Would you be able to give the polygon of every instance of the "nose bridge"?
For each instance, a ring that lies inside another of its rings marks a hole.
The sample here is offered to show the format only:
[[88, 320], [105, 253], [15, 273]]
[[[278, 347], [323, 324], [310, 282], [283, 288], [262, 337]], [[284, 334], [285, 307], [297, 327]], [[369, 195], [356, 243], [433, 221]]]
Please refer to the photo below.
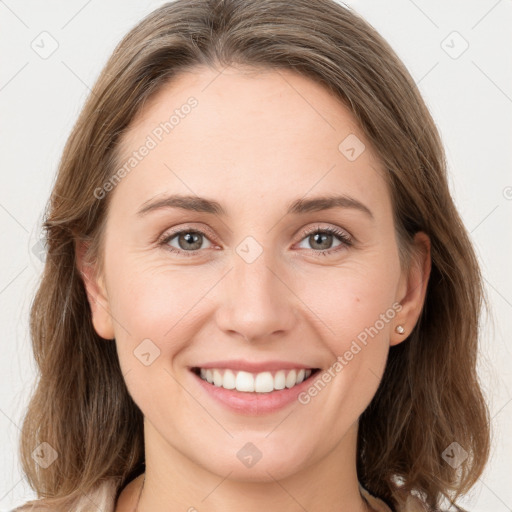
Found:
[[286, 280], [284, 275], [280, 276], [280, 272], [270, 249], [265, 249], [254, 239], [248, 237], [234, 249], [232, 270], [227, 277], [226, 290], [218, 319], [219, 327], [227, 331], [235, 331], [249, 340], [264, 338], [278, 331], [285, 331], [291, 328], [295, 320], [293, 295], [285, 284]]

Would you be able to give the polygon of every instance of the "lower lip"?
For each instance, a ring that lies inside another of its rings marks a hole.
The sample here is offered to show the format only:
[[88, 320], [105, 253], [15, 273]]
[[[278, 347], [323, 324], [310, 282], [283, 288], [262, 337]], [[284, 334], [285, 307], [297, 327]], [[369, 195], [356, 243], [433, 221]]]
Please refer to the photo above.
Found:
[[297, 400], [299, 394], [309, 387], [315, 378], [321, 372], [317, 371], [307, 379], [291, 388], [287, 388], [266, 393], [248, 392], [241, 392], [236, 390], [230, 390], [213, 385], [202, 379], [191, 370], [191, 373], [205, 391], [216, 400], [233, 411], [243, 414], [254, 416], [274, 412], [283, 408]]

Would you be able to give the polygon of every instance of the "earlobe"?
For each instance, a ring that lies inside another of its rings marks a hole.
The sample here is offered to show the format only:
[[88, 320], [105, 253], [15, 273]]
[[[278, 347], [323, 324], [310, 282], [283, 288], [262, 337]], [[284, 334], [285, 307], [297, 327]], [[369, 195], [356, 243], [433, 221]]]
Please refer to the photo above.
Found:
[[96, 276], [95, 267], [87, 262], [85, 257], [88, 247], [85, 242], [76, 242], [76, 263], [78, 271], [80, 272], [90, 307], [93, 326], [97, 334], [104, 339], [114, 339], [115, 337], [109, 303], [104, 281], [102, 276]]
[[405, 340], [412, 331], [417, 322], [422, 310], [425, 301], [429, 277], [430, 277], [431, 263], [430, 238], [423, 232], [417, 232], [414, 238], [414, 245], [409, 268], [407, 274], [402, 276], [402, 281], [403, 285], [400, 288], [400, 294], [397, 299], [402, 306], [400, 313], [396, 316], [394, 329], [390, 338], [390, 345], [395, 345], [400, 343]]

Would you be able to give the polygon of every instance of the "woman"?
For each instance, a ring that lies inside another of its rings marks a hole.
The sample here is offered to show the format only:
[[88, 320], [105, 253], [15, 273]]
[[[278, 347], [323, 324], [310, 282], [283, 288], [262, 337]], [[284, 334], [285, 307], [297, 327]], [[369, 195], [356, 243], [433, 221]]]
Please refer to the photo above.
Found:
[[387, 511], [436, 510], [469, 490], [482, 473], [489, 456], [489, 415], [477, 377], [478, 317], [484, 299], [479, 264], [448, 189], [444, 153], [437, 129], [411, 77], [388, 44], [360, 16], [330, 0], [265, 1], [176, 0], [152, 12], [121, 41], [100, 76], [66, 145], [45, 222], [49, 247], [44, 274], [31, 311], [32, 344], [41, 375], [23, 425], [20, 449], [24, 470], [39, 498], [17, 510], [98, 510], [119, 512], [173, 510], [314, 510]]

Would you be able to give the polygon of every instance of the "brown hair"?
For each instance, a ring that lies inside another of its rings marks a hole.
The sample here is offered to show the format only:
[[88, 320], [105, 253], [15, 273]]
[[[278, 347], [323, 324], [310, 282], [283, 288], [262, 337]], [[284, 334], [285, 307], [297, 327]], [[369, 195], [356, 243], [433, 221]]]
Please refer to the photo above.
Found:
[[[121, 40], [101, 73], [66, 144], [43, 223], [48, 246], [44, 272], [30, 311], [30, 326], [34, 354], [40, 375], [23, 424], [20, 447], [23, 469], [41, 501], [57, 510], [74, 510], [81, 497], [108, 479], [117, 478], [117, 491], [144, 469], [143, 417], [127, 391], [113, 342], [105, 342], [94, 330], [83, 280], [76, 264], [78, 242], [87, 243], [87, 260], [101, 266], [103, 233], [110, 195], [98, 200], [94, 192], [112, 177], [119, 165], [117, 152], [121, 137], [145, 102], [181, 71], [199, 66], [221, 67], [231, 65], [292, 70], [327, 87], [350, 109], [385, 169], [391, 194], [402, 265], [408, 265], [412, 236], [419, 230], [430, 236], [432, 267], [424, 306], [418, 322], [406, 341], [390, 348], [386, 370], [377, 393], [360, 418], [357, 460], [358, 479], [367, 490], [395, 507], [408, 495], [417, 494], [428, 510], [437, 510], [443, 498], [452, 501], [469, 490], [482, 473], [490, 452], [490, 419], [476, 371], [480, 309], [486, 301], [477, 258], [449, 191], [444, 150], [434, 122], [412, 78], [387, 42], [359, 15], [331, 0], [194, 0], [178, 0], [156, 8]], [[60, 454], [50, 466], [42, 470], [30, 455], [41, 442], [47, 442]], [[443, 451], [455, 441], [469, 454], [457, 470], [443, 460]]]

